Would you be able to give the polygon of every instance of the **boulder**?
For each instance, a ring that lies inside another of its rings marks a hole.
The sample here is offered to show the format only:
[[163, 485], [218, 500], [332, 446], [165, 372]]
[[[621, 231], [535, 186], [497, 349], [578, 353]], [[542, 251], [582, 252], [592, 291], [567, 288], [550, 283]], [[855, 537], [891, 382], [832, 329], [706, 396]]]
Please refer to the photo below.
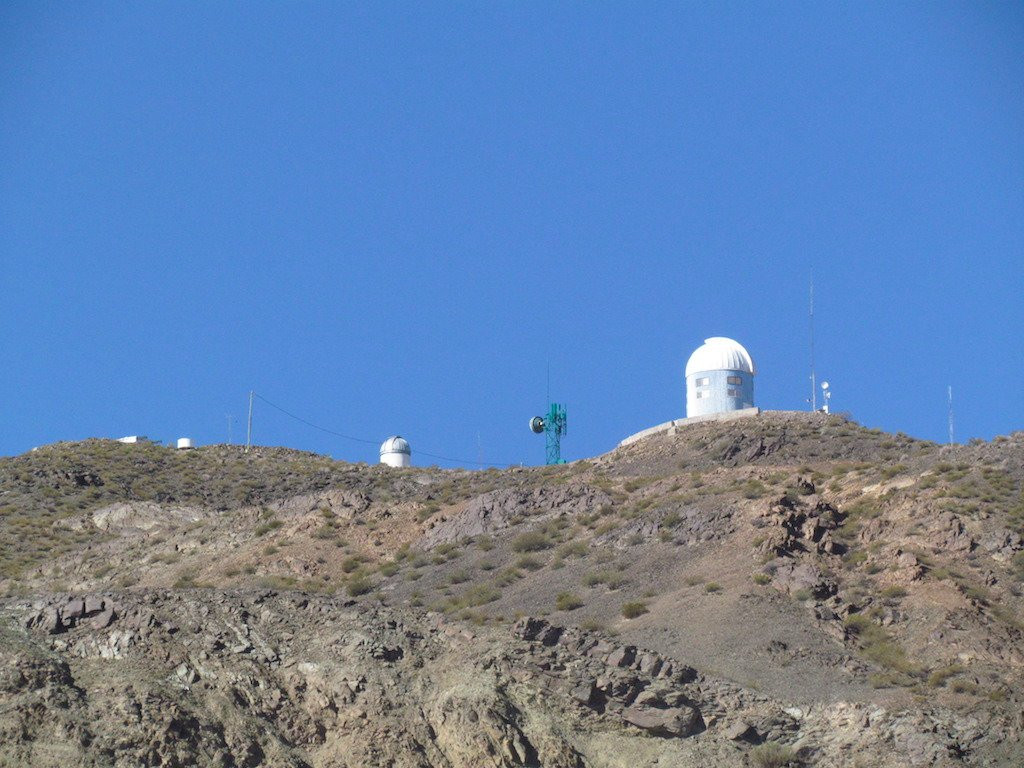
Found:
[[696, 709], [686, 706], [662, 709], [637, 706], [625, 707], [622, 713], [622, 718], [630, 724], [659, 736], [668, 737], [680, 737], [690, 735], [696, 732], [700, 726], [700, 716]]

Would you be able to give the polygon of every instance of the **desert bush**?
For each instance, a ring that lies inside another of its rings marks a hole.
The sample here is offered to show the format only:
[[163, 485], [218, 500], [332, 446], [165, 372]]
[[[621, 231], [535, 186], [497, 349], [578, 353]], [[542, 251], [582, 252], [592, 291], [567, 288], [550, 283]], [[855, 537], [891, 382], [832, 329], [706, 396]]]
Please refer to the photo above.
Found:
[[772, 578], [769, 574], [765, 573], [755, 573], [752, 577], [755, 584], [761, 585], [765, 585], [771, 582]]
[[943, 687], [950, 678], [965, 671], [963, 667], [959, 665], [949, 665], [934, 670], [930, 673], [927, 679], [927, 684], [932, 687]]
[[522, 553], [525, 552], [536, 552], [548, 549], [552, 546], [552, 543], [546, 534], [538, 531], [532, 531], [520, 535], [514, 539], [511, 546], [513, 551]]
[[544, 562], [538, 558], [532, 555], [522, 555], [515, 561], [515, 567], [529, 571], [535, 571], [543, 568]]
[[282, 521], [275, 519], [271, 519], [266, 522], [261, 524], [256, 527], [254, 532], [257, 537], [262, 536], [271, 531], [278, 529], [283, 525]]
[[573, 593], [567, 592], [560, 592], [556, 598], [555, 605], [557, 610], [562, 611], [570, 611], [578, 609], [584, 605], [583, 600]]
[[714, 593], [722, 590], [721, 585], [716, 582], [707, 582], [704, 588], [706, 593]]
[[760, 498], [767, 493], [767, 487], [759, 480], [751, 478], [752, 479], [747, 480], [743, 487], [743, 496], [748, 499], [755, 499]]
[[492, 550], [495, 546], [493, 538], [487, 535], [480, 535], [475, 541], [477, 548], [486, 552]]
[[622, 616], [628, 619], [632, 619], [640, 616], [648, 612], [646, 603], [639, 601], [632, 601], [623, 604], [621, 610]]
[[773, 742], [768, 742], [753, 748], [750, 752], [750, 763], [756, 768], [783, 768], [797, 764], [797, 754], [792, 748]]
[[588, 549], [586, 542], [577, 541], [567, 543], [560, 546], [557, 551], [557, 555], [562, 558], [577, 557], [577, 558], [586, 556]]
[[895, 599], [904, 597], [909, 593], [904, 587], [895, 585], [884, 588], [881, 592], [882, 598]]
[[479, 584], [471, 587], [464, 592], [458, 599], [459, 604], [466, 607], [476, 607], [496, 601], [501, 597], [501, 593], [495, 587], [485, 584]]
[[349, 595], [354, 597], [369, 593], [373, 588], [369, 580], [363, 577], [358, 577], [350, 580], [346, 586], [346, 590]]

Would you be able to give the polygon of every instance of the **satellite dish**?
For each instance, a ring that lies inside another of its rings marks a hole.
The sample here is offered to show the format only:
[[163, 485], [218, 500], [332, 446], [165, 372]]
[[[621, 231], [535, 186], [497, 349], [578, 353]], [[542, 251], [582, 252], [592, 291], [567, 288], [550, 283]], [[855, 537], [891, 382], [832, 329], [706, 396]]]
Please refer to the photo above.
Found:
[[827, 390], [829, 387], [829, 383], [826, 381], [822, 381], [821, 386], [822, 390]]
[[538, 416], [534, 416], [536, 417], [531, 418], [529, 423], [531, 431], [538, 434], [544, 432], [545, 426], [545, 422], [543, 418]]

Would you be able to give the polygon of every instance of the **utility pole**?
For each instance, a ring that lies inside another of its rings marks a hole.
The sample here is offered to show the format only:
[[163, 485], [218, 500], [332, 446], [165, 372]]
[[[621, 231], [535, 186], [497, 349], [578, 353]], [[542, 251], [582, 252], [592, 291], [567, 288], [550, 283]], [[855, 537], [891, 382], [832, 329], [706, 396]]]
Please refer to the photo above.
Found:
[[954, 424], [953, 401], [952, 387], [950, 384], [947, 389], [947, 399], [948, 435], [948, 442], [951, 446], [954, 442]]
[[810, 351], [810, 367], [811, 401], [812, 412], [817, 410], [816, 403], [816, 397], [817, 393], [816, 384], [815, 366], [814, 345], [814, 295], [813, 272], [812, 270], [810, 281], [809, 308]]
[[251, 444], [252, 421], [253, 411], [253, 403], [254, 393], [251, 389], [249, 395], [248, 416], [247, 429], [246, 446], [245, 451], [248, 452], [250, 448]]

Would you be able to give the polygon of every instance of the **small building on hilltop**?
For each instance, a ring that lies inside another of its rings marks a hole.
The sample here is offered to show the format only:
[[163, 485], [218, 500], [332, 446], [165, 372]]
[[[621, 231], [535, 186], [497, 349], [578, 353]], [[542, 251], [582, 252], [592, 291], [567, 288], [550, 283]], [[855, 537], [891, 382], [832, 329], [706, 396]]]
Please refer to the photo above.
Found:
[[745, 348], [734, 340], [724, 337], [711, 337], [691, 354], [685, 368], [686, 406], [687, 418], [754, 408], [754, 376], [756, 372], [753, 360]]
[[389, 466], [398, 468], [411, 466], [411, 447], [407, 440], [397, 435], [388, 438], [382, 444], [380, 448], [380, 462]]

